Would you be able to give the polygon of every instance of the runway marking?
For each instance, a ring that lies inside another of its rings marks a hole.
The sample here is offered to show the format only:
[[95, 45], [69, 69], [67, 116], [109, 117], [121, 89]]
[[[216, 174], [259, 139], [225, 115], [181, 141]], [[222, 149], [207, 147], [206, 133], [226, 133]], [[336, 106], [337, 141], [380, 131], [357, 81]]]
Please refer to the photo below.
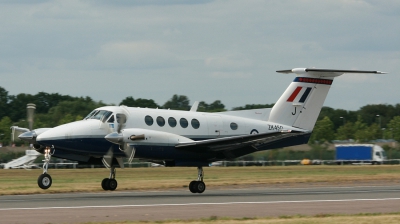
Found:
[[224, 205], [247, 204], [268, 204], [291, 203], [307, 203], [330, 202], [346, 202], [369, 201], [387, 201], [400, 200], [400, 198], [379, 198], [375, 199], [350, 199], [328, 200], [314, 200], [292, 201], [275, 201], [253, 202], [233, 202], [211, 203], [196, 203], [174, 204], [156, 204], [134, 205], [116, 205], [94, 206], [82, 206], [60, 207], [48, 207], [26, 208], [4, 208], [0, 209], [0, 211], [21, 210], [39, 210], [62, 209], [74, 209], [97, 208], [113, 208], [136, 207], [151, 207], [174, 206], [189, 206], [212, 205]]

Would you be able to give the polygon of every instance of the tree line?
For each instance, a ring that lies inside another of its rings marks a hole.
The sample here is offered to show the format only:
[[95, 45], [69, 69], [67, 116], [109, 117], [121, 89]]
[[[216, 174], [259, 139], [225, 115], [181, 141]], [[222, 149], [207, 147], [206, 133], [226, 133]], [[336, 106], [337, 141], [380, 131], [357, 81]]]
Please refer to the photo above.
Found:
[[[12, 126], [29, 127], [26, 118], [26, 104], [31, 103], [36, 104], [34, 128], [51, 127], [82, 119], [95, 108], [108, 105], [100, 101], [95, 101], [89, 97], [76, 97], [54, 93], [40, 92], [34, 95], [22, 93], [17, 95], [9, 95], [5, 88], [0, 87], [0, 141], [5, 145], [10, 143], [11, 132], [10, 127]], [[310, 140], [312, 144], [316, 143], [329, 142], [335, 139], [340, 140], [354, 139], [355, 141], [364, 142], [374, 139], [389, 138], [400, 141], [400, 104], [392, 105], [380, 104], [378, 105], [367, 105], [362, 107], [356, 111], [349, 111], [324, 107], [322, 109]], [[178, 110], [189, 110], [191, 106], [190, 101], [187, 96], [174, 94], [164, 105], [159, 105], [152, 99], [133, 98], [133, 96], [128, 96], [118, 104], [132, 107], [173, 109]], [[226, 111], [225, 105], [218, 99], [211, 103], [207, 103], [202, 100], [199, 104], [198, 111], [203, 112], [217, 112]], [[275, 104], [246, 104], [248, 105], [232, 108], [232, 110], [242, 110], [262, 108], [271, 108]]]

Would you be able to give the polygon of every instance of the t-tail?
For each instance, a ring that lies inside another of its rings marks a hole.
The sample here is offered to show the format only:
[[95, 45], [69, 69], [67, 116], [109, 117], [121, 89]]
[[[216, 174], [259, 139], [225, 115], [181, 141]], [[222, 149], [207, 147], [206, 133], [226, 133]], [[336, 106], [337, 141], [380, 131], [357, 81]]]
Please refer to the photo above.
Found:
[[385, 74], [385, 72], [375, 71], [347, 70], [317, 69], [313, 68], [297, 68], [290, 70], [281, 70], [276, 72], [281, 73], [295, 73], [297, 76], [279, 99], [272, 109], [269, 117], [269, 121], [275, 123], [286, 125], [310, 131], [313, 129], [320, 112], [329, 90], [333, 82], [334, 78], [346, 73], [364, 73]]

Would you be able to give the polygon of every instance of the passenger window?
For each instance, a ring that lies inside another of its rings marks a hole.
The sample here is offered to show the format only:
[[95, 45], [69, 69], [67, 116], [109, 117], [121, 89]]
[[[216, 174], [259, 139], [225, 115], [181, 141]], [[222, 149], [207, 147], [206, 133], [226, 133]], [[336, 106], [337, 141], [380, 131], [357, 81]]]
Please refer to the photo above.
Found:
[[236, 123], [233, 122], [230, 124], [230, 128], [233, 130], [237, 130], [238, 126]]
[[180, 120], [180, 124], [182, 128], [187, 128], [188, 124], [188, 122], [185, 118], [181, 118]]
[[153, 123], [153, 118], [151, 116], [147, 115], [145, 118], [145, 123], [149, 126], [151, 126]]
[[177, 124], [177, 122], [175, 118], [171, 117], [168, 118], [168, 123], [171, 127], [175, 127]]
[[161, 127], [163, 127], [165, 125], [165, 121], [163, 117], [159, 116], [158, 116], [156, 120], [158, 125]]
[[192, 119], [191, 122], [191, 124], [194, 129], [198, 129], [200, 126], [200, 124], [198, 120], [196, 119]]

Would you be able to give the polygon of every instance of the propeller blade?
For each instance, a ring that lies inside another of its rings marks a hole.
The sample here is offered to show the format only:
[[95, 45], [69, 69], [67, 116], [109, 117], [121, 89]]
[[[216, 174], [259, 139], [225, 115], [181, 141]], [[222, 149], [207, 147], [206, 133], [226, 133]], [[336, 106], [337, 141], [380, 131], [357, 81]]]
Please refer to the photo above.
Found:
[[118, 125], [117, 132], [120, 133], [121, 133], [122, 128], [123, 130], [124, 125], [126, 122], [126, 115], [124, 114], [116, 114], [116, 118]]
[[34, 114], [36, 107], [36, 105], [32, 103], [28, 103], [30, 104], [27, 104], [27, 119], [29, 127], [29, 130], [32, 131], [33, 129], [34, 118]]
[[20, 135], [26, 132], [29, 132], [29, 129], [25, 128], [23, 128], [16, 126], [12, 126], [11, 128], [12, 132], [11, 139], [12, 142], [15, 142], [16, 138]]
[[121, 151], [123, 151], [128, 159], [128, 163], [132, 163], [132, 162], [134, 158], [135, 153], [135, 149], [134, 147], [127, 144], [125, 144], [125, 146], [122, 150], [120, 147]]
[[103, 157], [102, 161], [104, 165], [107, 169], [110, 169], [112, 165], [113, 155], [113, 150], [112, 145], [107, 152]]

